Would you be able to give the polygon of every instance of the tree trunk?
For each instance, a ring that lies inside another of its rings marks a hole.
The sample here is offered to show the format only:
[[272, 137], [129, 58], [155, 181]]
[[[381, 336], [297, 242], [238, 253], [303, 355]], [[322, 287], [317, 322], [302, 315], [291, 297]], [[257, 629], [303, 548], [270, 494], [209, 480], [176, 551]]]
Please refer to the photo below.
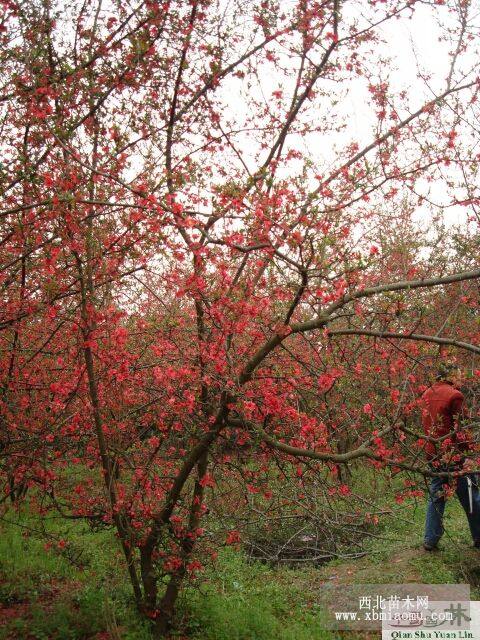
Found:
[[[181, 543], [182, 564], [180, 568], [172, 575], [158, 606], [154, 629], [154, 638], [162, 638], [166, 636], [172, 626], [175, 613], [175, 607], [182, 584], [187, 572], [187, 565], [191, 557], [195, 543], [195, 533], [199, 525], [202, 513], [202, 505], [204, 494], [204, 487], [202, 481], [207, 471], [208, 465], [208, 457], [206, 452], [200, 459], [197, 466], [198, 473], [193, 492], [190, 508], [189, 519], [187, 533]], [[146, 586], [144, 582], [144, 591], [147, 592]]]

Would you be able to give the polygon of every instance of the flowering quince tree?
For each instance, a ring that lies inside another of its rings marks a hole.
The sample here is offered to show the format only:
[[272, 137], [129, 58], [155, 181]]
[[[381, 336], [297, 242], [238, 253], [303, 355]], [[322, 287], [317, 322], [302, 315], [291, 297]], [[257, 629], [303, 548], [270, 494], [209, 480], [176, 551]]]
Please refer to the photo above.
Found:
[[[2, 135], [0, 237], [0, 333], [2, 378], [0, 394], [2, 505], [27, 497], [35, 509], [56, 508], [65, 518], [81, 517], [114, 527], [122, 548], [138, 609], [153, 620], [158, 637], [169, 631], [182, 581], [200, 570], [205, 537], [204, 517], [222, 482], [236, 476], [251, 499], [277, 500], [279, 486], [269, 481], [272, 465], [309, 509], [309, 483], [319, 478], [330, 494], [349, 500], [348, 463], [410, 473], [398, 501], [418, 493], [416, 479], [428, 475], [415, 425], [417, 399], [440, 349], [448, 349], [466, 364], [479, 353], [478, 150], [475, 143], [479, 86], [475, 13], [469, 0], [260, 1], [148, 0], [135, 6], [112, 1], [3, 0], [0, 27], [1, 54], [0, 89]], [[411, 68], [411, 91], [395, 84], [394, 62], [383, 41], [389, 28], [412, 22], [418, 13], [439, 28], [450, 62], [439, 82], [420, 68]], [[348, 92], [356, 87], [369, 115], [361, 139], [350, 127]], [[453, 234], [442, 224], [444, 208], [464, 209], [467, 222]], [[237, 545], [241, 538], [237, 527], [230, 526], [224, 542]], [[415, 221], [419, 209], [428, 214], [429, 229]]]

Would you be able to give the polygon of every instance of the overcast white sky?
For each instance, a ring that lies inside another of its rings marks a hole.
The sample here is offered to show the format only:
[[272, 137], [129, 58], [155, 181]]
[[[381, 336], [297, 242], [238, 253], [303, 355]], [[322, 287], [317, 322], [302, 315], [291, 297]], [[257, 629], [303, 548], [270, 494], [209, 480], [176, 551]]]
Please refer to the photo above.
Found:
[[[413, 112], [433, 96], [445, 90], [450, 62], [449, 43], [439, 41], [442, 31], [430, 7], [418, 4], [411, 19], [390, 20], [380, 27], [382, 34], [386, 41], [385, 53], [391, 57], [391, 63], [384, 71], [388, 74], [393, 87], [398, 90], [407, 89], [410, 96], [410, 108]], [[348, 125], [344, 132], [330, 141], [324, 139], [315, 141], [307, 138], [305, 142], [311, 152], [319, 158], [319, 166], [335, 161], [334, 145], [344, 145], [347, 140], [355, 139], [361, 147], [371, 142], [375, 120], [373, 111], [367, 100], [368, 95], [365, 78], [348, 82], [348, 91], [342, 100], [342, 111], [346, 118]], [[227, 92], [227, 109], [234, 118], [236, 113], [241, 121], [245, 106], [238, 98], [238, 84], [229, 86], [231, 90], [235, 85], [237, 90]], [[445, 220], [449, 225], [464, 222], [467, 214], [466, 208], [457, 206], [446, 209]], [[278, 86], [280, 78], [273, 75], [262, 77], [262, 92], [267, 98]], [[430, 185], [428, 187], [436, 202], [447, 204], [441, 185]], [[448, 24], [453, 24], [453, 18], [449, 16], [447, 7], [438, 6], [435, 10], [436, 14]], [[419, 208], [417, 214], [418, 220], [428, 224], [431, 215], [426, 208]], [[464, 56], [459, 62], [460, 66], [473, 68], [475, 61]], [[480, 0], [473, 0], [471, 14], [480, 14]], [[428, 87], [418, 74], [418, 70], [429, 75]], [[290, 4], [289, 0], [281, 0], [286, 6]], [[248, 144], [245, 157], [248, 164]], [[292, 68], [292, 81], [296, 73]]]

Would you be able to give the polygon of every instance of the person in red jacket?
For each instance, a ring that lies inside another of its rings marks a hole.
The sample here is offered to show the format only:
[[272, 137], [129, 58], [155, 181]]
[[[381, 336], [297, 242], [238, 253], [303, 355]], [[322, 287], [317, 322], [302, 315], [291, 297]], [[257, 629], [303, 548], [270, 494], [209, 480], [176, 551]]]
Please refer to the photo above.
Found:
[[[436, 382], [422, 394], [422, 423], [426, 439], [424, 448], [431, 470], [439, 472], [451, 472], [461, 470], [464, 464], [464, 455], [472, 446], [471, 440], [459, 424], [459, 417], [463, 410], [464, 396], [458, 388], [462, 382], [462, 373], [458, 366], [450, 362], [445, 362], [440, 365]], [[445, 506], [445, 489], [451, 479], [439, 476], [433, 478], [430, 485], [425, 527], [424, 548], [429, 551], [435, 549], [443, 533], [443, 517]], [[480, 549], [480, 496], [476, 475], [466, 474], [456, 478], [456, 493], [466, 514], [475, 547]]]

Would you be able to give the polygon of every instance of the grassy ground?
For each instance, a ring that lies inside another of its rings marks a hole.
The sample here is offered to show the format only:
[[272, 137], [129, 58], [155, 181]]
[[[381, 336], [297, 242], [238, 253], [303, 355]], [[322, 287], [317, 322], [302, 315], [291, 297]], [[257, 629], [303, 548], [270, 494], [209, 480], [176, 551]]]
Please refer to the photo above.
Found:
[[[465, 517], [456, 500], [448, 503], [445, 524], [447, 532], [439, 552], [425, 553], [421, 547], [424, 507], [405, 510], [406, 519], [388, 523], [367, 543], [368, 555], [356, 560], [333, 561], [321, 567], [308, 567], [300, 569], [274, 568], [258, 563], [247, 563], [240, 550], [224, 548], [214, 568], [210, 568], [199, 589], [187, 589], [180, 603], [177, 638], [186, 637], [192, 640], [337, 640], [341, 638], [368, 637], [322, 631], [320, 597], [326, 586], [356, 583], [401, 583], [405, 582], [438, 583], [472, 582], [472, 599], [480, 599], [480, 590], [473, 585], [480, 582], [480, 553], [471, 548]], [[0, 639], [73, 640], [87, 639], [106, 640], [150, 640], [149, 627], [138, 618], [132, 603], [121, 555], [117, 553], [112, 556], [112, 548], [118, 548], [110, 531], [92, 532], [81, 522], [66, 525], [61, 520], [48, 520], [47, 528], [52, 546], [45, 550], [46, 537], [41, 522], [25, 514], [12, 512], [6, 514], [0, 525]]]

